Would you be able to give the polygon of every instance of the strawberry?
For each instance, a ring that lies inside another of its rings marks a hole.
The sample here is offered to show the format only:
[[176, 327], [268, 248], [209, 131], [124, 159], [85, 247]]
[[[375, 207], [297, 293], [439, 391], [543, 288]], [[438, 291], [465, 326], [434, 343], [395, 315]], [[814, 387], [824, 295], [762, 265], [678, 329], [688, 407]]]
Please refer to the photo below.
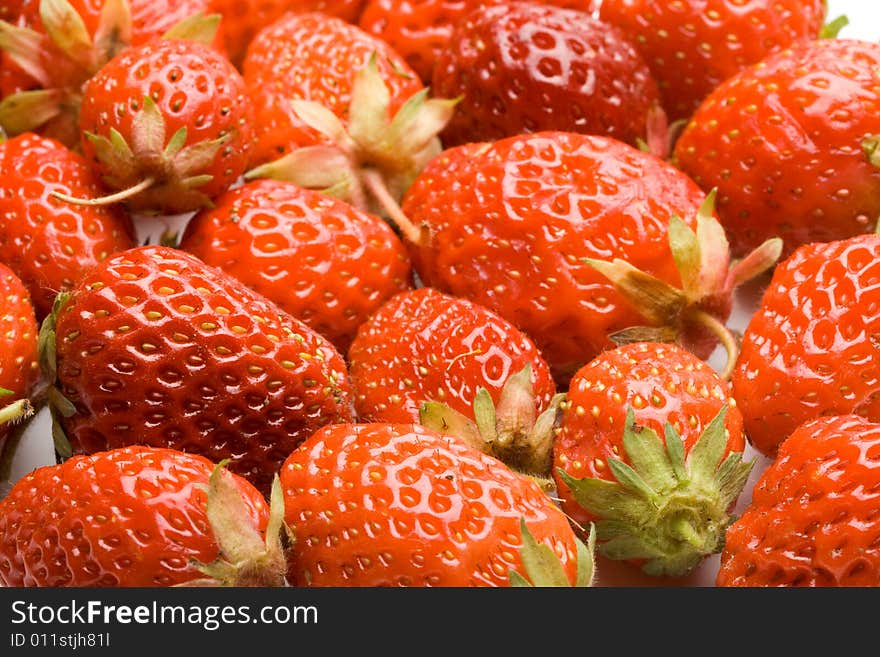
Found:
[[284, 555], [280, 540], [280, 517], [270, 518], [263, 496], [243, 479], [215, 466], [203, 457], [165, 449], [134, 446], [86, 456], [77, 456], [59, 465], [42, 466], [19, 480], [0, 502], [0, 581], [4, 586], [83, 587], [144, 587], [215, 584], [263, 586], [284, 584]]
[[398, 209], [396, 205], [415, 177], [442, 148], [438, 135], [454, 112], [455, 100], [427, 99], [427, 91], [405, 62], [380, 40], [338, 19], [315, 13], [287, 16], [260, 33], [252, 43], [243, 67], [256, 108], [256, 120], [259, 127], [254, 162], [265, 163], [249, 172], [245, 178], [268, 177], [286, 180], [338, 196], [361, 209], [392, 218]]
[[50, 312], [56, 294], [73, 286], [86, 270], [115, 253], [136, 246], [132, 221], [122, 209], [113, 207], [89, 207], [75, 208], [52, 197], [54, 192], [85, 198], [96, 198], [103, 194], [103, 189], [84, 158], [56, 141], [29, 133], [25, 133], [0, 144], [0, 261], [5, 262], [22, 278], [33, 300], [37, 316], [41, 319]]
[[100, 199], [86, 200], [63, 196], [66, 201], [83, 204], [105, 204], [123, 200], [131, 209], [171, 214], [182, 213], [203, 207], [238, 180], [247, 167], [252, 137], [252, 109], [245, 94], [244, 81], [228, 60], [211, 47], [193, 41], [166, 39], [153, 41], [143, 46], [127, 49], [104, 66], [84, 87], [80, 121], [82, 151], [106, 186], [119, 193]]
[[144, 444], [202, 454], [216, 462], [230, 458], [230, 470], [245, 477], [266, 494], [272, 478], [293, 447], [324, 424], [351, 420], [349, 384], [344, 361], [329, 342], [238, 281], [184, 252], [160, 246], [146, 246], [121, 252], [95, 267], [69, 294], [60, 296], [54, 313], [44, 324], [41, 336], [47, 379], [58, 382], [52, 405], [70, 443], [58, 442], [61, 455], [97, 452], [131, 444]]
[[876, 70], [880, 67], [880, 44], [857, 40], [829, 39], [796, 45], [732, 77], [715, 90], [699, 108], [676, 144], [674, 155], [680, 167], [705, 189], [718, 188], [718, 215], [730, 237], [734, 254], [739, 256], [771, 235], [784, 239], [784, 255], [790, 255], [799, 245], [815, 241], [832, 241], [871, 231], [880, 212], [880, 128], [876, 120], [880, 107]]
[[697, 108], [703, 99], [726, 79], [773, 53], [800, 41], [818, 39], [825, 17], [825, 0], [753, 0], [746, 2], [735, 0], [685, 0], [677, 2], [662, 0], [603, 0], [600, 9], [600, 19], [624, 30], [642, 53], [659, 85], [665, 111], [670, 120], [687, 119]]
[[[367, 0], [358, 24], [365, 30], [382, 38], [401, 54], [426, 84], [431, 82], [436, 59], [448, 47], [454, 27], [461, 23], [467, 13], [484, 5], [496, 5], [505, 4], [500, 0]], [[598, 3], [593, 0], [553, 0], [550, 4], [591, 13]]]
[[[554, 130], [607, 135], [632, 144], [645, 137], [649, 109], [660, 103], [657, 88], [644, 61], [622, 31], [594, 19], [585, 12], [526, 2], [512, 2], [482, 7], [466, 15], [454, 30], [448, 47], [438, 56], [433, 74], [433, 91], [442, 98], [462, 97], [449, 124], [441, 135], [446, 147], [473, 141], [489, 141], [526, 132]], [[528, 99], [541, 99], [538, 104]]]
[[10, 135], [37, 130], [72, 147], [78, 143], [77, 119], [82, 99], [82, 85], [118, 53], [129, 45], [140, 45], [160, 36], [195, 39], [221, 46], [223, 36], [218, 36], [219, 16], [204, 17], [210, 0], [23, 0], [17, 24], [0, 22], [0, 50], [4, 51], [9, 68], [0, 80], [0, 95], [8, 96], [0, 106], [0, 124]]
[[537, 417], [545, 411], [554, 419], [561, 399], [554, 396], [555, 386], [548, 367], [531, 340], [506, 320], [475, 303], [426, 288], [398, 294], [379, 309], [359, 330], [349, 352], [350, 370], [357, 414], [360, 421], [402, 423], [418, 422], [442, 431], [449, 431], [522, 471], [543, 475], [548, 469], [552, 425], [533, 433]]
[[[317, 432], [292, 453], [283, 466], [280, 477], [284, 495], [285, 521], [296, 537], [296, 547], [290, 552], [288, 580], [296, 586], [504, 586], [522, 584], [526, 574], [534, 585], [589, 584], [593, 576], [590, 552], [579, 543], [563, 514], [533, 481], [512, 472], [498, 460], [472, 449], [456, 439], [413, 424], [331, 425]], [[530, 567], [537, 551], [553, 566], [547, 579]]]
[[876, 284], [879, 279], [880, 235], [863, 235], [836, 242], [803, 245], [777, 267], [756, 311], [751, 318], [742, 340], [742, 348], [732, 379], [733, 392], [743, 414], [746, 432], [755, 448], [772, 457], [780, 443], [800, 424], [823, 415], [855, 414], [880, 422], [880, 343], [880, 293]]
[[30, 412], [29, 397], [37, 384], [39, 373], [37, 357], [37, 326], [28, 291], [13, 271], [0, 263], [0, 298], [3, 302], [0, 318], [0, 453], [5, 441], [9, 423], [19, 420]]
[[741, 417], [725, 383], [708, 365], [678, 346], [654, 343], [636, 343], [606, 351], [579, 370], [572, 379], [553, 450], [554, 474], [565, 513], [577, 523], [596, 522], [598, 549], [607, 557], [641, 564], [647, 574], [681, 576], [690, 573], [707, 555], [721, 551], [725, 529], [733, 518], [728, 514], [747, 480], [752, 464], [741, 461], [745, 443]]
[[212, 10], [222, 15], [226, 48], [230, 58], [237, 66], [243, 62], [248, 46], [255, 36], [265, 27], [281, 19], [287, 12], [304, 13], [317, 12], [336, 17], [351, 23], [356, 22], [361, 12], [364, 0], [248, 0], [244, 2], [240, 0], [211, 0], [210, 5]]
[[310, 326], [329, 340], [344, 354], [360, 325], [390, 297], [411, 287], [410, 261], [405, 247], [384, 221], [377, 217], [360, 211], [343, 202], [286, 182], [263, 180], [248, 183], [215, 199], [214, 208], [201, 211], [187, 225], [179, 246], [209, 264], [224, 270]]
[[800, 426], [781, 444], [776, 459], [767, 467], [754, 487], [751, 503], [729, 528], [716, 581], [718, 586], [773, 587], [873, 587], [880, 586], [880, 480], [880, 467], [876, 455], [880, 449], [880, 425], [852, 415], [814, 419]]
[[779, 244], [772, 240], [736, 265], [728, 262], [727, 242], [708, 201], [690, 179], [666, 163], [614, 139], [562, 132], [545, 132], [450, 148], [430, 163], [407, 192], [401, 209], [412, 222], [405, 232], [419, 276], [425, 284], [488, 307], [530, 335], [562, 384], [582, 365], [613, 344], [608, 334], [625, 341], [677, 340], [707, 358], [721, 336], [734, 360], [736, 347], [723, 325], [730, 313], [732, 288], [774, 263]]

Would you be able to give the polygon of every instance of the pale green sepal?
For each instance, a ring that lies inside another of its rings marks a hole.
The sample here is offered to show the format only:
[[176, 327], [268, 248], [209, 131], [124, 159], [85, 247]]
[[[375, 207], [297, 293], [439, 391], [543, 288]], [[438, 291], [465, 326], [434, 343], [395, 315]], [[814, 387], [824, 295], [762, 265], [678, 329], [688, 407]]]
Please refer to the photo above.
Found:
[[93, 42], [82, 18], [73, 6], [66, 0], [40, 0], [39, 11], [42, 22], [51, 41], [72, 60], [88, 71], [95, 70], [96, 65]]
[[8, 96], [0, 102], [0, 124], [7, 135], [16, 135], [35, 130], [62, 112], [61, 100], [63, 95], [56, 89], [41, 89], [19, 92]]
[[166, 129], [163, 115], [153, 99], [148, 95], [143, 98], [143, 108], [135, 114], [132, 120], [132, 139], [131, 150], [139, 160], [152, 160], [163, 153], [165, 145], [165, 135]]
[[177, 130], [168, 142], [164, 151], [164, 157], [169, 160], [174, 159], [184, 146], [186, 142], [188, 133], [186, 125]]
[[850, 22], [847, 15], [841, 15], [830, 21], [825, 24], [820, 31], [819, 38], [822, 39], [833, 39], [838, 37], [842, 29], [849, 25]]
[[162, 39], [176, 39], [194, 41], [207, 45], [214, 44], [222, 18], [222, 14], [205, 15], [201, 13], [197, 13], [182, 20], [172, 27], [162, 35]]
[[390, 102], [390, 94], [378, 70], [377, 56], [374, 50], [366, 64], [356, 75], [353, 85], [348, 134], [359, 145], [368, 149], [378, 148], [382, 137], [385, 133], [388, 121], [388, 110]]
[[343, 124], [335, 114], [317, 102], [296, 99], [289, 102], [296, 116], [305, 124], [326, 137], [333, 143], [341, 147], [350, 141]]
[[592, 587], [595, 577], [596, 528], [591, 522], [588, 532], [586, 545], [580, 540], [576, 538], [577, 558], [577, 570], [576, 587]]
[[490, 394], [485, 388], [480, 387], [475, 395], [473, 404], [474, 416], [479, 433], [484, 442], [493, 442], [497, 439], [496, 428], [496, 411], [494, 403]]
[[246, 180], [265, 178], [287, 181], [309, 189], [325, 189], [340, 186], [341, 192], [350, 186], [349, 159], [337, 146], [316, 145], [300, 148], [273, 162], [262, 165], [248, 171], [244, 176]]
[[[231, 135], [227, 134], [219, 138], [208, 141], [204, 141], [185, 147], [174, 156], [172, 162], [175, 170], [180, 178], [188, 178], [192, 173], [206, 169], [210, 166], [223, 144], [228, 141]], [[173, 136], [171, 141], [175, 141]]]
[[596, 515], [611, 513], [615, 516], [631, 522], [639, 522], [650, 510], [650, 502], [641, 495], [629, 490], [619, 483], [595, 478], [575, 479], [563, 470], [559, 468], [557, 471], [563, 481], [569, 488], [577, 503], [586, 510]]
[[709, 424], [704, 429], [700, 437], [689, 452], [687, 459], [687, 464], [691, 479], [700, 485], [709, 485], [715, 476], [716, 471], [726, 448], [727, 441], [726, 430], [724, 422], [728, 405], [724, 405]]
[[629, 465], [618, 459], [610, 458], [608, 461], [608, 467], [617, 480], [621, 484], [626, 488], [631, 491], [638, 494], [646, 500], [653, 500], [656, 495], [656, 493], [634, 469]]
[[44, 35], [25, 27], [17, 27], [5, 21], [0, 21], [0, 49], [6, 52], [14, 63], [43, 87], [51, 87], [51, 81], [41, 62], [41, 57]]
[[452, 435], [458, 437], [471, 446], [484, 452], [484, 440], [475, 422], [454, 409], [440, 402], [430, 401], [421, 404], [419, 410], [419, 420], [422, 425], [437, 432]]
[[132, 19], [129, 0], [105, 0], [99, 19], [99, 23], [94, 36], [95, 48], [97, 57], [96, 66], [100, 67], [107, 63], [130, 44], [132, 39]]
[[682, 482], [686, 482], [689, 477], [687, 470], [686, 463], [684, 445], [677, 431], [671, 423], [666, 423], [665, 428], [665, 446], [669, 461], [677, 479]]
[[673, 215], [670, 220], [668, 229], [670, 249], [681, 277], [682, 288], [689, 297], [698, 289], [700, 268], [700, 250], [697, 235], [679, 216]]

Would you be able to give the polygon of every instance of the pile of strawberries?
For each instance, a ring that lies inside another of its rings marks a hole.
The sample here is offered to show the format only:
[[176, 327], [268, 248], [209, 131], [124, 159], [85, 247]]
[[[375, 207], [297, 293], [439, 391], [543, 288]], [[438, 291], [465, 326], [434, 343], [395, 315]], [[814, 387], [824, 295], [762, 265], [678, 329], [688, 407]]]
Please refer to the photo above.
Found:
[[[13, 0], [0, 6], [0, 376], [0, 470], [11, 463], [35, 411], [50, 414], [57, 461], [17, 480], [0, 503], [0, 584], [7, 586], [588, 586], [611, 559], [672, 584], [720, 552], [717, 586], [871, 586], [880, 584], [880, 202], [880, 44], [837, 37], [823, 0], [593, 0], [486, 2], [471, 0]], [[764, 295], [743, 336], [728, 327], [735, 289], [747, 283]], [[743, 458], [747, 444], [768, 458], [743, 514], [731, 516], [755, 464]], [[158, 216], [184, 227], [144, 244], [144, 224]], [[706, 360], [718, 350], [727, 360], [716, 371]]]

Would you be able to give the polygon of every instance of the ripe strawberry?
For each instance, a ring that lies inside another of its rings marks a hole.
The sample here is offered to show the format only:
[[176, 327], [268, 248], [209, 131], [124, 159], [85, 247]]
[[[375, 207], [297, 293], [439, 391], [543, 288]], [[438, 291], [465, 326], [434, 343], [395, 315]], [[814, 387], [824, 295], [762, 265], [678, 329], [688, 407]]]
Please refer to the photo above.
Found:
[[[480, 6], [502, 4], [501, 0], [367, 0], [358, 24], [365, 30], [382, 38], [397, 52], [401, 54], [426, 84], [431, 83], [435, 61], [448, 46], [455, 26], [460, 24], [466, 14]], [[550, 4], [590, 13], [597, 3], [592, 0], [553, 0]]]
[[8, 430], [8, 424], [18, 420], [29, 412], [28, 399], [37, 383], [39, 372], [37, 357], [37, 326], [29, 295], [22, 282], [6, 265], [0, 264], [0, 297], [3, 303], [0, 315], [0, 453], [3, 447]]
[[226, 46], [230, 59], [237, 65], [241, 64], [251, 41], [265, 27], [279, 20], [288, 12], [304, 13], [313, 12], [320, 12], [352, 23], [356, 22], [361, 12], [364, 0], [258, 0], [241, 2], [241, 0], [211, 0], [211, 9], [222, 15]]
[[880, 484], [880, 463], [876, 458], [880, 445], [880, 425], [852, 415], [817, 419], [803, 424], [780, 446], [777, 458], [763, 472], [754, 489], [751, 503], [727, 531], [726, 541], [716, 582], [718, 586], [793, 586], [816, 587], [841, 586], [880, 587]]
[[209, 264], [224, 270], [310, 326], [329, 340], [344, 354], [360, 325], [390, 297], [411, 287], [410, 263], [406, 249], [388, 225], [378, 217], [362, 212], [343, 202], [289, 183], [264, 180], [248, 183], [215, 199], [213, 209], [200, 211], [187, 225], [179, 246]]
[[242, 78], [225, 57], [210, 47], [193, 41], [170, 39], [154, 41], [140, 47], [127, 49], [108, 63], [85, 85], [80, 120], [83, 152], [105, 184], [119, 193], [100, 202], [124, 200], [131, 209], [156, 211], [168, 214], [182, 213], [203, 207], [238, 180], [247, 167], [252, 139], [253, 116]]
[[50, 312], [56, 294], [73, 286], [86, 270], [114, 253], [136, 246], [132, 221], [122, 209], [111, 207], [89, 207], [75, 208], [50, 196], [54, 192], [85, 198], [97, 198], [104, 192], [84, 158], [56, 141], [29, 133], [25, 133], [0, 144], [0, 260], [10, 266], [26, 285], [35, 306], [37, 317], [41, 319]]
[[283, 585], [285, 563], [279, 535], [280, 518], [271, 519], [261, 494], [246, 481], [217, 467], [205, 458], [165, 449], [134, 446], [86, 456], [77, 456], [61, 464], [41, 467], [20, 479], [0, 502], [0, 581], [4, 586], [147, 587], [220, 583], [230, 585]]
[[[340, 197], [359, 208], [397, 221], [400, 217], [397, 204], [418, 173], [442, 149], [438, 135], [454, 112], [455, 100], [427, 99], [427, 91], [398, 55], [383, 42], [342, 21], [319, 14], [290, 15], [260, 33], [251, 46], [244, 68], [251, 95], [255, 99], [257, 124], [263, 127], [257, 138], [256, 162], [272, 160], [248, 172], [245, 178], [266, 177], [282, 179]], [[292, 151], [275, 161], [279, 154]]]
[[740, 255], [771, 235], [783, 238], [786, 256], [803, 243], [841, 239], [872, 230], [880, 211], [880, 126], [876, 120], [880, 107], [876, 72], [880, 64], [880, 44], [854, 40], [830, 39], [796, 45], [729, 79], [705, 100], [676, 144], [675, 157], [680, 167], [705, 189], [718, 188], [718, 214], [731, 239], [733, 254]]
[[348, 354], [357, 415], [361, 421], [403, 423], [421, 422], [427, 426], [456, 434], [470, 444], [501, 459], [516, 469], [539, 475], [548, 473], [552, 423], [534, 430], [538, 416], [549, 409], [548, 420], [554, 419], [561, 399], [554, 396], [555, 388], [548, 366], [530, 339], [507, 321], [479, 305], [426, 287], [397, 295], [381, 307], [359, 330]]
[[554, 448], [554, 473], [565, 514], [579, 524], [596, 521], [598, 550], [610, 558], [640, 563], [647, 574], [681, 576], [690, 572], [708, 555], [722, 550], [724, 530], [732, 520], [729, 513], [749, 475], [751, 464], [740, 461], [745, 444], [741, 417], [725, 383], [708, 365], [674, 344], [640, 343], [607, 350], [582, 368], [572, 379]]
[[[732, 354], [736, 350], [723, 325], [730, 313], [732, 288], [774, 263], [779, 243], [770, 241], [740, 263], [730, 266], [725, 235], [712, 215], [711, 205], [689, 178], [663, 161], [613, 139], [561, 132], [544, 132], [448, 149], [425, 169], [407, 193], [402, 208], [413, 224], [406, 233], [418, 274], [425, 284], [476, 302], [498, 313], [531, 336], [553, 369], [558, 382], [565, 383], [579, 367], [613, 344], [608, 334], [626, 331], [619, 339], [679, 341], [706, 358], [721, 335]], [[651, 328], [633, 330], [644, 323]]]
[[74, 453], [91, 453], [131, 444], [144, 444], [202, 454], [216, 462], [231, 458], [230, 468], [268, 494], [270, 480], [293, 447], [324, 424], [351, 420], [349, 384], [344, 361], [330, 343], [237, 280], [183, 252], [165, 247], [145, 246], [117, 254], [94, 268], [66, 298], [60, 297], [54, 317], [44, 324], [41, 340], [54, 346], [57, 362], [47, 356], [45, 365], [50, 382], [57, 378], [55, 409]]
[[632, 144], [645, 137], [649, 109], [660, 103], [657, 88], [644, 61], [622, 31], [594, 19], [585, 12], [526, 2], [512, 2], [499, 5], [481, 7], [466, 15], [454, 30], [448, 47], [438, 56], [433, 74], [433, 90], [440, 97], [462, 97], [450, 122], [441, 136], [446, 147], [473, 141], [489, 141], [526, 132], [554, 130], [607, 135]]
[[77, 119], [81, 102], [83, 84], [117, 54], [129, 45], [141, 45], [162, 35], [199, 40], [222, 47], [222, 36], [218, 34], [219, 16], [207, 17], [203, 15], [209, 5], [208, 0], [23, 0], [17, 24], [0, 23], [0, 50], [4, 50], [8, 69], [0, 81], [0, 95], [10, 96], [0, 106], [0, 123], [10, 135], [39, 130], [43, 134], [56, 138], [72, 148], [79, 142]]
[[621, 28], [628, 34], [644, 57], [659, 85], [665, 111], [671, 120], [687, 119], [706, 96], [726, 79], [771, 54], [801, 40], [818, 39], [825, 17], [825, 0], [752, 0], [746, 3], [736, 0], [685, 0], [677, 2], [662, 0], [602, 0], [600, 11], [601, 20]]
[[533, 584], [540, 585], [529, 566], [533, 561], [522, 556], [521, 548], [542, 551], [544, 560], [554, 562], [555, 584], [589, 583], [592, 569], [589, 551], [580, 546], [564, 515], [532, 480], [512, 472], [500, 462], [464, 445], [457, 439], [411, 424], [330, 425], [317, 432], [290, 455], [281, 470], [286, 522], [296, 537], [296, 546], [290, 553], [288, 579], [294, 586], [507, 586], [523, 581], [513, 573], [528, 573]]
[[732, 378], [733, 392], [743, 414], [747, 434], [752, 444], [765, 455], [773, 456], [780, 443], [800, 424], [823, 415], [855, 414], [880, 422], [880, 342], [880, 290], [876, 287], [880, 276], [880, 235], [863, 235], [836, 242], [804, 245], [777, 267], [760, 303], [743, 336], [741, 353]]

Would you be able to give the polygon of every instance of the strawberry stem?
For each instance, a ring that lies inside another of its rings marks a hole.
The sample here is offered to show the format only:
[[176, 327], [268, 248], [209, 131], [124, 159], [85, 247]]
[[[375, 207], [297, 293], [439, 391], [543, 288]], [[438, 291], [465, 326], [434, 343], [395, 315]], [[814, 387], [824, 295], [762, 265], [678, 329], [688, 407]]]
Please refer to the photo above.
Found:
[[89, 199], [85, 199], [74, 197], [55, 191], [51, 192], [51, 196], [71, 204], [82, 206], [104, 206], [125, 201], [145, 191], [154, 185], [157, 180], [153, 177], [148, 177], [135, 185], [110, 195], [102, 197]]
[[727, 354], [727, 361], [724, 368], [720, 373], [721, 378], [727, 381], [732, 376], [739, 353], [739, 347], [736, 339], [732, 333], [725, 324], [712, 315], [702, 310], [694, 309], [689, 314], [697, 323], [702, 325], [708, 329], [718, 337]]
[[17, 422], [26, 418], [33, 414], [33, 407], [28, 399], [24, 398], [12, 403], [0, 409], [0, 425]]
[[420, 245], [423, 241], [422, 231], [405, 215], [397, 202], [388, 190], [383, 177], [379, 172], [373, 169], [362, 169], [360, 176], [366, 187], [388, 216], [397, 226], [408, 241], [415, 245]]

